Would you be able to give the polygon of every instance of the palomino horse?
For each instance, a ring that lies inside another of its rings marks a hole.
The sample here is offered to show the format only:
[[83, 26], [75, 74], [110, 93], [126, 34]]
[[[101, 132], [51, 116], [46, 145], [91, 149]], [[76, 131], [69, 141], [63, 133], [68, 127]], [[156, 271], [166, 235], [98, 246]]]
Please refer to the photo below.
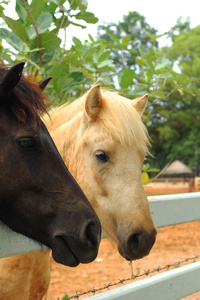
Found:
[[[95, 85], [83, 97], [68, 105], [68, 104], [58, 107], [49, 112], [50, 116], [45, 115], [44, 120], [68, 168], [84, 191], [100, 219], [103, 229], [106, 234], [118, 247], [120, 254], [128, 260], [139, 259], [148, 254], [155, 241], [156, 231], [151, 216], [147, 199], [143, 187], [141, 177], [141, 171], [145, 155], [148, 150], [148, 135], [145, 127], [142, 122], [141, 117], [147, 102], [147, 95], [136, 99], [133, 101], [124, 98], [113, 92], [101, 91], [99, 85]], [[32, 262], [40, 253], [32, 253]], [[25, 256], [20, 256], [20, 262], [22, 263]], [[47, 260], [45, 251], [42, 260]]]
[[[0, 167], [0, 220], [14, 230], [43, 244], [52, 249], [53, 258], [58, 262], [68, 266], [76, 266], [80, 263], [88, 263], [95, 259], [97, 255], [101, 232], [100, 222], [91, 205], [78, 185], [67, 169], [57, 149], [44, 124], [38, 114], [46, 111], [44, 102], [46, 98], [42, 91], [47, 82], [35, 83], [30, 83], [22, 74], [24, 63], [20, 63], [10, 68], [0, 68]], [[19, 299], [16, 294], [18, 289], [13, 290], [9, 297], [4, 296], [4, 288], [9, 290], [10, 281], [14, 280], [11, 267], [8, 281], [4, 281], [3, 268], [0, 272], [0, 299]], [[20, 299], [29, 299], [25, 289]], [[39, 290], [33, 299], [43, 295], [43, 291]], [[30, 269], [27, 279], [31, 281], [32, 272]], [[42, 282], [47, 290], [48, 280]], [[22, 286], [27, 283], [21, 282]]]
[[108, 237], [118, 245], [118, 249], [121, 255], [128, 260], [138, 259], [148, 254], [155, 241], [156, 231], [151, 215], [146, 195], [142, 183], [141, 174], [144, 158], [146, 154], [149, 142], [146, 128], [142, 122], [141, 117], [145, 108], [148, 99], [147, 95], [136, 99], [133, 101], [120, 96], [113, 92], [105, 91], [101, 91], [100, 86], [96, 85], [89, 90], [83, 97], [69, 105], [66, 104], [55, 109], [50, 112], [50, 118], [45, 116], [44, 121], [66, 165], [85, 193], [100, 219], [103, 230]]

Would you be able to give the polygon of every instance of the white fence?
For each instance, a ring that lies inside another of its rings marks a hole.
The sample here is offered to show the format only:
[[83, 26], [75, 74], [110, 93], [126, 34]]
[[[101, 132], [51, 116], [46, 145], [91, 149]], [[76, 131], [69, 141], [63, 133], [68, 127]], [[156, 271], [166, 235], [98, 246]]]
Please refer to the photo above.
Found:
[[48, 249], [47, 247], [35, 241], [15, 232], [2, 223], [0, 221], [0, 258], [2, 258], [12, 256], [19, 254], [24, 254], [37, 251]]
[[[167, 300], [177, 300], [192, 294], [200, 290], [200, 261], [169, 271], [117, 288], [85, 299], [92, 300]], [[149, 197], [150, 208], [155, 224], [157, 228], [200, 220], [200, 193], [189, 193], [185, 194], [181, 194]], [[200, 249], [196, 250], [200, 252]]]
[[[194, 263], [160, 274], [117, 288], [113, 290], [89, 297], [88, 300], [96, 300], [100, 299], [113, 300], [127, 300], [132, 299], [137, 300], [173, 300], [181, 298], [196, 292], [200, 290], [200, 262], [194, 262]], [[157, 228], [200, 220], [200, 192], [196, 193], [192, 193], [171, 195], [148, 197], [151, 211], [154, 222]], [[19, 234], [16, 234], [4, 225], [0, 223], [0, 238], [1, 242], [0, 249], [0, 257], [4, 257], [27, 253], [47, 249], [46, 247]]]

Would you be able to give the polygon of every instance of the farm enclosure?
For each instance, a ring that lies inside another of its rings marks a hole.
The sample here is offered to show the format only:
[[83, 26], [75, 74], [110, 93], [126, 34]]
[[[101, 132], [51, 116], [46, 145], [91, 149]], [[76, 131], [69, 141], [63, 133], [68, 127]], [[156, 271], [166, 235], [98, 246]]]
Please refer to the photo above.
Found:
[[[129, 278], [131, 274], [131, 269], [127, 261], [124, 260], [113, 247], [107, 239], [103, 239], [101, 242], [99, 254], [97, 258], [93, 263], [86, 265], [81, 265], [74, 269], [73, 269], [56, 264], [52, 259], [51, 264], [51, 282], [47, 298], [47, 300], [57, 300], [58, 297], [61, 300], [64, 294], [73, 295], [77, 292], [82, 292], [93, 289], [93, 287], [98, 288], [110, 283], [114, 283], [123, 278]], [[149, 256], [140, 260], [133, 262], [133, 273], [142, 273], [146, 270], [151, 270], [159, 266], [161, 267], [192, 256], [200, 252], [200, 221], [189, 223], [158, 229], [157, 240]], [[192, 295], [186, 298], [188, 300], [200, 300], [200, 291], [196, 296]], [[92, 293], [80, 298], [89, 297]], [[127, 281], [126, 283], [131, 283], [131, 281]], [[139, 280], [146, 277], [144, 277], [137, 279]]]
[[[117, 250], [112, 247], [107, 239], [103, 239], [101, 243], [99, 254], [97, 258], [93, 263], [86, 265], [81, 265], [76, 268], [68, 268], [61, 265], [57, 264], [52, 261], [52, 278], [47, 300], [61, 299], [66, 294], [71, 296], [77, 292], [81, 293], [94, 288], [98, 289], [104, 287], [102, 292], [106, 290], [105, 285], [109, 285], [117, 282], [120, 283], [118, 279], [131, 278], [131, 269], [127, 261], [126, 261], [118, 254]], [[137, 275], [159, 268], [162, 268], [169, 264], [173, 264], [186, 258], [190, 258], [200, 254], [200, 221], [199, 221], [173, 226], [158, 229], [158, 234], [156, 243], [149, 256], [140, 260], [133, 262], [133, 273]], [[198, 204], [199, 206], [199, 193], [190, 195], [165, 196], [159, 197], [164, 199], [175, 198], [175, 203], [178, 197], [182, 204], [175, 213], [174, 218], [175, 222], [182, 217], [183, 213], [182, 211], [184, 206], [188, 217], [191, 213], [196, 219], [199, 213]], [[174, 211], [168, 207], [168, 214], [167, 211], [167, 207], [162, 208], [164, 204], [168, 205], [168, 200], [162, 204], [161, 208], [165, 215], [168, 215], [171, 211], [170, 217], [173, 217]], [[155, 215], [154, 218], [157, 224], [161, 222], [165, 224], [165, 219], [163, 215], [160, 222], [158, 219], [158, 211], [154, 210]], [[186, 298], [188, 299], [199, 300], [200, 296], [200, 291], [198, 294]], [[90, 296], [92, 293], [79, 297], [81, 299]], [[190, 198], [190, 202], [184, 200], [189, 196]], [[154, 207], [158, 209], [160, 203]], [[129, 283], [132, 281], [128, 280], [124, 283]], [[194, 204], [196, 200], [196, 210]], [[119, 285], [108, 288], [118, 287]], [[154, 275], [158, 272], [156, 272], [150, 275]], [[192, 258], [189, 262], [193, 262]], [[164, 271], [168, 270], [166, 267]], [[142, 278], [140, 276], [137, 280]], [[174, 224], [173, 222], [169, 224]]]
[[[103, 239], [101, 243], [99, 255], [95, 261], [88, 265], [82, 265], [74, 269], [66, 268], [52, 262], [52, 278], [47, 300], [57, 299], [57, 297], [61, 300], [63, 295], [67, 294], [71, 296], [77, 292], [81, 293], [94, 288], [100, 288], [111, 283], [119, 282], [118, 279], [129, 278], [131, 277], [131, 269], [128, 263], [120, 257], [116, 250], [112, 247], [107, 239]], [[136, 274], [155, 269], [158, 267], [162, 268], [164, 266], [192, 257], [197, 254], [200, 255], [200, 221], [197, 221], [158, 229], [157, 241], [149, 256], [140, 260], [133, 262], [133, 273]], [[186, 298], [188, 299], [200, 300], [200, 291], [196, 295], [192, 295]], [[80, 299], [91, 296], [91, 293], [80, 297]], [[132, 281], [128, 281], [125, 283], [129, 283]], [[190, 213], [188, 209], [188, 215]], [[110, 289], [114, 287], [109, 287]]]

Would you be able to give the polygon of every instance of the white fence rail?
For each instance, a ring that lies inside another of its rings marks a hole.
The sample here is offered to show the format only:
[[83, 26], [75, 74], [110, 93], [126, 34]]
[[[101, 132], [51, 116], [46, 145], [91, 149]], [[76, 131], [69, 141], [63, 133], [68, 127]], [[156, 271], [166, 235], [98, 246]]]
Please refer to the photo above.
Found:
[[[200, 262], [196, 262], [186, 266], [160, 274], [151, 277], [137, 282], [126, 285], [104, 293], [86, 298], [92, 300], [104, 299], [111, 300], [127, 300], [132, 299], [137, 300], [165, 300], [176, 300], [200, 290]], [[200, 192], [192, 193], [158, 196], [148, 197], [151, 211], [154, 222], [157, 228], [200, 220]], [[43, 245], [41, 245], [34, 241], [12, 231], [8, 227], [1, 223], [0, 224], [0, 257], [5, 257], [48, 249]]]
[[154, 196], [148, 197], [151, 213], [156, 227], [159, 228], [167, 226], [190, 222], [200, 220], [200, 191], [195, 193], [176, 194], [172, 195]]
[[0, 258], [2, 258], [12, 256], [19, 254], [24, 254], [37, 251], [48, 249], [47, 247], [35, 241], [15, 232], [2, 223], [0, 221]]
[[118, 288], [93, 296], [83, 299], [94, 300], [151, 300], [174, 300], [182, 298], [194, 293], [200, 290], [200, 262], [196, 262], [176, 269], [141, 280], [134, 283], [128, 284]]
[[[175, 300], [195, 293], [200, 290], [200, 261], [172, 270], [120, 287], [85, 299], [86, 300], [154, 300]], [[187, 193], [185, 194], [166, 195], [162, 196], [148, 197], [151, 211], [154, 222], [157, 228], [200, 220], [200, 193]], [[196, 250], [200, 252], [200, 249]]]

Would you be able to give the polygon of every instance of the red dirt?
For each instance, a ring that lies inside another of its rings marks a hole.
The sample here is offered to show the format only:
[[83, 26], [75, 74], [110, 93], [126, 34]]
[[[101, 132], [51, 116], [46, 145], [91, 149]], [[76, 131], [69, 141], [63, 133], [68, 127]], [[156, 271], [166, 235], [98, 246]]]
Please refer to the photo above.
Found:
[[[51, 281], [46, 300], [61, 300], [63, 296], [67, 294], [71, 296], [78, 292], [81, 293], [92, 289], [93, 288], [100, 288], [110, 283], [118, 282], [118, 279], [130, 278], [131, 274], [131, 268], [128, 263], [119, 255], [117, 251], [110, 243], [107, 239], [102, 239], [99, 252], [97, 259], [92, 263], [85, 265], [80, 265], [75, 268], [71, 268], [60, 265], [51, 260]], [[200, 255], [200, 221], [194, 222], [158, 229], [157, 240], [149, 256], [140, 260], [133, 262], [133, 273], [135, 274], [144, 272], [144, 270], [152, 270], [158, 267], [162, 267], [195, 255]], [[185, 298], [183, 298], [189, 300], [200, 300], [200, 292]], [[93, 295], [90, 293], [86, 295], [78, 298], [82, 299]], [[121, 286], [119, 283], [116, 287]], [[131, 281], [127, 281], [129, 284]]]

